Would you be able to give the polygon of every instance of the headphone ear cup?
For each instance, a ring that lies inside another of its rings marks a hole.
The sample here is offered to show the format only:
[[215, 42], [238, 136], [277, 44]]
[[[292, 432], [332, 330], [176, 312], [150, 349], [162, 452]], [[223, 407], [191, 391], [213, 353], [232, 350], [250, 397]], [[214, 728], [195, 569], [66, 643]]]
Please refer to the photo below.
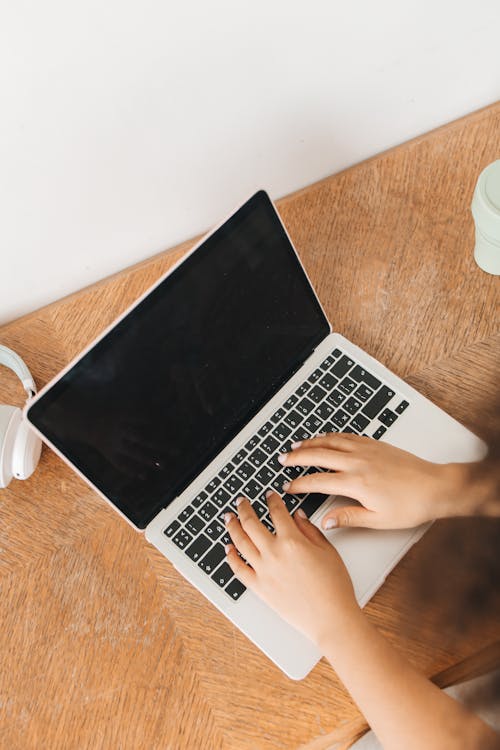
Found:
[[17, 407], [0, 404], [0, 488], [7, 487], [13, 477], [13, 457], [15, 444], [19, 426], [22, 420], [22, 413], [21, 409]]
[[12, 461], [12, 471], [15, 478], [23, 480], [29, 478], [34, 471], [39, 461], [40, 457], [42, 444], [40, 439], [33, 431], [26, 420], [22, 418], [18, 428], [15, 440]]

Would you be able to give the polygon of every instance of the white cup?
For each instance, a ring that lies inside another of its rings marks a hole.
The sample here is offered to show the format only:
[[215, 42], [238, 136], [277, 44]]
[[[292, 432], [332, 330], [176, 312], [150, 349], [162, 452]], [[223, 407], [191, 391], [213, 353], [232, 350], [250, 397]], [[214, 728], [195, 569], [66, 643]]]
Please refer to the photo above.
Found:
[[474, 253], [474, 257], [477, 264], [481, 269], [491, 274], [500, 275], [500, 159], [487, 166], [481, 173], [478, 179], [474, 193], [471, 208], [475, 223], [476, 233], [476, 243]]

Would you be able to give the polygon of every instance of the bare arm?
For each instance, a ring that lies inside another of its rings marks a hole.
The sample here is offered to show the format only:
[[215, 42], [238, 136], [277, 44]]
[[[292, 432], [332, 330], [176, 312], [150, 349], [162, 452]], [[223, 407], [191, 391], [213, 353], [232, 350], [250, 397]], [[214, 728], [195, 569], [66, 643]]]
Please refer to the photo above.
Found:
[[[367, 620], [357, 604], [349, 576], [337, 552], [318, 529], [298, 513], [292, 519], [278, 494], [270, 494], [268, 502], [276, 533], [275, 537], [261, 524], [247, 500], [238, 503], [239, 518], [227, 513], [226, 524], [235, 546], [228, 544], [227, 559], [236, 576], [279, 613], [282, 617], [316, 643], [328, 659], [364, 715], [387, 750], [444, 750], [449, 747], [458, 750], [488, 750], [499, 746], [497, 736], [486, 724], [445, 694], [415, 670], [393, 649]], [[248, 562], [247, 566], [238, 555], [236, 547]]]
[[321, 644], [321, 648], [386, 750], [423, 750], [443, 750], [448, 747], [458, 750], [492, 749], [500, 747], [500, 739], [487, 725], [419, 673], [400, 655], [390, 645], [364, 616], [351, 621], [348, 636], [340, 640], [331, 636]]

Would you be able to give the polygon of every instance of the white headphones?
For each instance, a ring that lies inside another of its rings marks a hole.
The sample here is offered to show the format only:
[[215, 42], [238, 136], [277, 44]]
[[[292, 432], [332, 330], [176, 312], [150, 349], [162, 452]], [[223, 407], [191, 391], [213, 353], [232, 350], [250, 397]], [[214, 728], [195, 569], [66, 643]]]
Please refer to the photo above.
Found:
[[[41, 450], [41, 440], [36, 436], [23, 416], [22, 409], [18, 407], [0, 404], [0, 488], [6, 488], [14, 476], [17, 479], [27, 479], [34, 471], [39, 461]], [[10, 368], [19, 378], [30, 399], [37, 392], [33, 377], [23, 360], [15, 352], [4, 346], [0, 345], [0, 364]]]

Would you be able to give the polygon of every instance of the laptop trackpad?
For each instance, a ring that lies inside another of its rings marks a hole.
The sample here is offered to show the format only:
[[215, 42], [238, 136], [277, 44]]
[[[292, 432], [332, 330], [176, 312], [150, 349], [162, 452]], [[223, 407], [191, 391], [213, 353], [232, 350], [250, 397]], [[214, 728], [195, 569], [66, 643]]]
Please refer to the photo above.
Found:
[[325, 536], [335, 547], [341, 556], [350, 574], [358, 601], [362, 607], [384, 581], [385, 577], [414, 542], [421, 536], [426, 526], [415, 529], [379, 530], [352, 527], [335, 529], [328, 531], [321, 529], [321, 521], [325, 514], [333, 508], [361, 504], [349, 497], [335, 496], [325, 502], [315, 516], [313, 521], [322, 531]]

